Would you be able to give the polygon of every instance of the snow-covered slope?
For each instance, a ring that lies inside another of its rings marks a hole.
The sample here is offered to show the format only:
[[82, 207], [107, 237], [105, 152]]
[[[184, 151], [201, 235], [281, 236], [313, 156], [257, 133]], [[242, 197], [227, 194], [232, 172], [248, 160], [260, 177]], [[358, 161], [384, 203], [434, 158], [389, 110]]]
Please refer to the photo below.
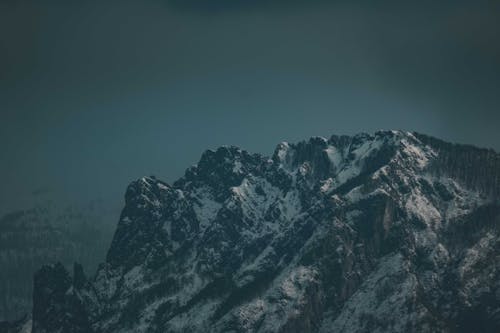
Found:
[[446, 332], [493, 331], [500, 326], [499, 225], [500, 155], [490, 150], [450, 144], [423, 135], [396, 131], [381, 131], [373, 135], [333, 136], [329, 139], [315, 138], [296, 144], [280, 143], [271, 159], [233, 147], [223, 147], [203, 154], [198, 164], [188, 169], [184, 177], [170, 185], [152, 177], [141, 178], [128, 186], [125, 203], [107, 258], [92, 278], [87, 279], [78, 265], [72, 278], [61, 265], [46, 266], [35, 275], [33, 332]]

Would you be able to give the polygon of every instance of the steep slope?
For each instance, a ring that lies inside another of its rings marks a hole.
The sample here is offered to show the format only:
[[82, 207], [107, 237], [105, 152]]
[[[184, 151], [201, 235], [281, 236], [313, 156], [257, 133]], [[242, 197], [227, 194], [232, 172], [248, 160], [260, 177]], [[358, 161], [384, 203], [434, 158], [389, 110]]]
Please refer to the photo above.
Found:
[[30, 313], [32, 309], [33, 275], [42, 265], [57, 262], [61, 262], [70, 267], [75, 260], [80, 261], [88, 270], [95, 270], [99, 262], [104, 258], [111, 239], [113, 230], [109, 221], [113, 218], [113, 214], [107, 208], [97, 204], [65, 207], [58, 207], [56, 203], [44, 201], [34, 208], [13, 212], [0, 218], [0, 274], [0, 321], [17, 319], [26, 314]]
[[35, 277], [33, 332], [446, 332], [493, 331], [500, 326], [499, 225], [500, 155], [490, 150], [450, 144], [423, 135], [394, 131], [383, 131], [373, 135], [333, 136], [329, 139], [315, 138], [296, 144], [280, 143], [271, 159], [232, 147], [224, 147], [204, 153], [199, 163], [187, 170], [185, 175], [171, 186], [152, 177], [135, 181], [127, 189], [125, 206], [105, 262], [92, 279], [87, 279], [78, 265], [72, 278], [61, 265], [45, 266]]

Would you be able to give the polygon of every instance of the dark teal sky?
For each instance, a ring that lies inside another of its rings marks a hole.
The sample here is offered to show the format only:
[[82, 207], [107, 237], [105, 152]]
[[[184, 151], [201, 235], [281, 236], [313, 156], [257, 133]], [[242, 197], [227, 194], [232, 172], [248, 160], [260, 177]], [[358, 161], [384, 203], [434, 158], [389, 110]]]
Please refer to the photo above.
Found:
[[383, 129], [415, 130], [453, 141], [500, 149], [500, 6], [498, 1], [324, 1], [244, 0], [132, 1], [25, 1], [3, 0], [0, 4], [0, 144], [2, 186], [0, 190], [0, 212], [22, 205], [34, 189], [50, 189], [76, 200], [96, 197], [121, 199], [126, 185], [135, 178], [153, 174], [171, 182], [179, 177], [185, 168], [196, 162], [203, 150], [225, 144], [234, 144], [255, 152], [270, 154], [278, 141], [295, 141], [316, 135], [346, 134]]

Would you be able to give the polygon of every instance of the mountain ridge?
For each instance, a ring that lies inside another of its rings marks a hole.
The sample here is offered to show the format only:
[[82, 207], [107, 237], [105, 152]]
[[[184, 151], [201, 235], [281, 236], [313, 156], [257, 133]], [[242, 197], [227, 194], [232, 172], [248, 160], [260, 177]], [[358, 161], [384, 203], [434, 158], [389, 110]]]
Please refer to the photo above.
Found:
[[205, 151], [198, 164], [187, 169], [183, 177], [170, 185], [152, 177], [145, 177], [131, 183], [126, 191], [124, 208], [104, 264], [100, 265], [94, 277], [88, 280], [76, 265], [73, 279], [59, 266], [45, 266], [35, 277], [35, 305], [33, 315], [33, 332], [73, 331], [90, 332], [197, 332], [203, 330], [212, 332], [383, 332], [421, 331], [464, 332], [471, 325], [482, 325], [483, 331], [492, 331], [500, 322], [500, 310], [499, 259], [495, 256], [500, 246], [498, 234], [500, 174], [500, 155], [493, 151], [452, 144], [417, 133], [394, 131], [380, 131], [370, 135], [316, 137], [294, 144], [280, 143], [270, 158], [231, 146]]

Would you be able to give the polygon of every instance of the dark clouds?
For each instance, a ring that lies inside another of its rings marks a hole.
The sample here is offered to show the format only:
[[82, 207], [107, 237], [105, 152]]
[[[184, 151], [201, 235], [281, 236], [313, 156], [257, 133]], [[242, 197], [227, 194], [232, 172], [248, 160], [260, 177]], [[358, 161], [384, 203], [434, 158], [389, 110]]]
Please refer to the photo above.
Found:
[[124, 1], [120, 2], [84, 1], [0, 1], [0, 108], [2, 115], [0, 130], [2, 188], [0, 198], [3, 206], [10, 205], [37, 188], [60, 188], [71, 195], [120, 197], [127, 182], [144, 174], [155, 174], [172, 181], [206, 149], [223, 144], [237, 144], [254, 151], [269, 153], [274, 144], [282, 140], [297, 140], [308, 136], [371, 131], [382, 128], [398, 128], [421, 131], [447, 139], [500, 149], [499, 122], [500, 88], [500, 5], [493, 1], [451, 1], [435, 2], [377, 1], [212, 1], [193, 0], [189, 1]]

